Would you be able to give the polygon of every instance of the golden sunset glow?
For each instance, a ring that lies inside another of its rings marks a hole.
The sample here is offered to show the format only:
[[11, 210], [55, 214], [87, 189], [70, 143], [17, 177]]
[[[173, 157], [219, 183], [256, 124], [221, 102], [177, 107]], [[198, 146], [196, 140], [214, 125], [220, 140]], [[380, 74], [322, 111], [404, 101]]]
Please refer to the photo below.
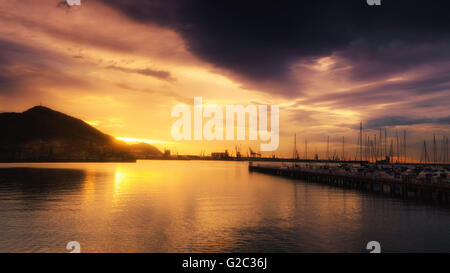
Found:
[[128, 143], [139, 143], [156, 144], [160, 144], [169, 143], [165, 141], [153, 140], [144, 139], [130, 138], [120, 137], [116, 137], [116, 139], [127, 142]]
[[[416, 67], [384, 77], [355, 79], [354, 75], [357, 66], [372, 67], [349, 59], [347, 55], [339, 51], [323, 56], [302, 60], [292, 60], [286, 74], [290, 84], [270, 80], [255, 80], [207, 60], [194, 52], [181, 34], [172, 28], [139, 22], [101, 1], [87, 1], [75, 9], [56, 8], [53, 0], [33, 1], [0, 0], [0, 35], [9, 64], [1, 70], [5, 76], [18, 81], [5, 84], [6, 88], [0, 95], [0, 111], [21, 111], [40, 104], [81, 119], [103, 132], [129, 143], [142, 142], [152, 144], [161, 150], [167, 148], [182, 154], [208, 153], [235, 149], [236, 145], [244, 145], [244, 150], [251, 148], [258, 151], [259, 141], [203, 141], [177, 142], [172, 139], [171, 128], [176, 119], [170, 116], [171, 109], [178, 104], [185, 104], [192, 107], [194, 96], [202, 96], [205, 104], [216, 104], [223, 108], [228, 104], [257, 104], [280, 105], [280, 145], [275, 154], [282, 156], [292, 155], [293, 136], [296, 132], [300, 140], [308, 139], [312, 150], [324, 155], [326, 136], [330, 136], [333, 144], [344, 136], [349, 140], [348, 148], [356, 147], [359, 121], [387, 119], [391, 116], [412, 117], [416, 119], [425, 116], [431, 120], [440, 120], [449, 114], [448, 107], [437, 105], [429, 109], [415, 108], [409, 106], [430, 100], [437, 101], [446, 94], [444, 90], [428, 94], [408, 95], [400, 85], [407, 85], [412, 81], [432, 76], [436, 71], [435, 67]], [[407, 123], [397, 125], [396, 129], [410, 129], [413, 135], [423, 138], [430, 138], [430, 129], [442, 135], [448, 130], [441, 122], [413, 127]], [[376, 90], [385, 86], [393, 91], [382, 95]]]
[[138, 253], [150, 269], [163, 267], [169, 272], [275, 271], [281, 264], [301, 271], [301, 253], [352, 253], [449, 252], [450, 161], [449, 157], [450, 109], [450, 1], [384, 0], [337, 1], [333, 0], [259, 1], [193, 0], [0, 0], [0, 217], [0, 253], [114, 253], [115, 259], [121, 253]]

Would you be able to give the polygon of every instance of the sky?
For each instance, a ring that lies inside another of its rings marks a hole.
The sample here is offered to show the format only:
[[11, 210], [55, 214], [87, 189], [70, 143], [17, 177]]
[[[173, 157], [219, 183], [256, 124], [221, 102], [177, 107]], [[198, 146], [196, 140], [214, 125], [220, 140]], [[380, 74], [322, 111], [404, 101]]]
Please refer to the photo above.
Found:
[[440, 139], [450, 133], [450, 21], [448, 1], [382, 1], [382, 6], [370, 6], [363, 0], [333, 1], [207, 1], [81, 0], [81, 6], [58, 5], [62, 0], [0, 0], [0, 112], [20, 112], [40, 104], [79, 118], [106, 133], [123, 139], [148, 141], [160, 149], [169, 148], [175, 153], [196, 154], [235, 149], [237, 144], [245, 154], [248, 147], [258, 151], [259, 141], [174, 141], [170, 129], [176, 119], [170, 116], [172, 108], [179, 104], [193, 105], [194, 96], [202, 96], [204, 104], [216, 104], [223, 107], [228, 104], [257, 104], [280, 105], [280, 145], [275, 154], [279, 156], [292, 156], [293, 137], [296, 132], [300, 156], [305, 155], [304, 140], [308, 141], [309, 157], [314, 153], [325, 154], [326, 138], [330, 137], [331, 153], [335, 149], [340, 153], [342, 137], [346, 139], [346, 157], [354, 157], [359, 129], [359, 122], [363, 120], [364, 134], [373, 137], [381, 127], [386, 128], [390, 137], [407, 129], [409, 154], [418, 158], [424, 138], [430, 143], [434, 133]]

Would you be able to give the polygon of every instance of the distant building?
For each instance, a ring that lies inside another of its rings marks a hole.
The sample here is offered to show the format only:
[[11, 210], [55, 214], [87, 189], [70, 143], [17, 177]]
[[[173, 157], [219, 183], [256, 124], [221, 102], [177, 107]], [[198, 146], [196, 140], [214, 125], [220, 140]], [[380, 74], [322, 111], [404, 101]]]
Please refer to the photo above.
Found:
[[222, 153], [220, 152], [211, 153], [211, 158], [214, 159], [229, 159], [229, 155], [228, 150], [224, 150], [226, 151]]
[[382, 164], [389, 164], [391, 163], [391, 159], [390, 156], [386, 156], [384, 160], [380, 160], [376, 161], [377, 163]]

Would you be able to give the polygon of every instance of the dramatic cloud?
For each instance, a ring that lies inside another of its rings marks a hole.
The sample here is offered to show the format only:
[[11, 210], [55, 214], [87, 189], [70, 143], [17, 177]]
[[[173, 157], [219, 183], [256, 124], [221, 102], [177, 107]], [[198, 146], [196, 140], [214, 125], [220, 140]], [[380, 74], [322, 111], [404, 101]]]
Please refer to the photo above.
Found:
[[417, 118], [405, 116], [388, 116], [370, 120], [365, 123], [365, 127], [369, 129], [377, 129], [381, 127], [400, 126], [409, 125], [430, 124], [437, 124], [450, 125], [450, 116], [439, 118], [427, 118], [419, 117]]
[[[345, 136], [349, 149], [357, 142], [358, 126], [361, 119], [367, 131], [388, 126], [391, 131], [407, 129], [412, 144], [431, 137], [435, 134], [449, 135], [450, 96], [450, 1], [401, 0], [383, 1], [381, 6], [368, 6], [365, 0], [264, 1], [206, 0], [104, 0], [82, 1], [81, 7], [67, 9], [57, 8], [58, 0], [0, 0], [0, 111], [21, 111], [40, 103], [89, 121], [110, 134], [122, 137], [163, 140], [171, 143], [170, 127], [173, 122], [169, 111], [178, 103], [192, 105], [194, 96], [203, 96], [204, 102], [223, 106], [230, 104], [276, 104], [280, 106], [280, 148], [276, 155], [291, 155], [294, 133], [303, 140], [307, 139], [313, 150], [324, 153], [328, 135], [331, 143], [338, 142]], [[210, 152], [233, 148], [236, 143], [225, 142], [215, 143], [193, 142], [160, 147], [183, 153], [196, 154], [205, 148]], [[244, 143], [252, 147], [256, 143]]]
[[350, 105], [356, 107], [377, 104], [381, 104], [401, 102], [406, 102], [411, 99], [417, 99], [421, 95], [431, 95], [445, 91], [440, 100], [434, 100], [434, 106], [441, 103], [448, 103], [447, 97], [450, 92], [450, 63], [446, 63], [436, 69], [420, 70], [420, 74], [410, 78], [403, 79], [401, 78], [392, 80], [388, 79], [384, 81], [371, 85], [365, 85], [348, 90], [331, 94], [326, 94], [308, 98], [305, 103], [319, 103], [329, 104], [335, 107], [344, 107]]
[[169, 81], [173, 81], [175, 80], [172, 76], [170, 72], [166, 71], [150, 69], [150, 68], [141, 69], [137, 69], [122, 67], [112, 65], [107, 67], [107, 68], [116, 70], [121, 71], [127, 73], [135, 73], [140, 74], [145, 76], [149, 76]]
[[298, 94], [304, 86], [300, 83], [306, 79], [300, 75], [293, 75], [292, 66], [299, 62], [307, 62], [333, 53], [351, 68], [350, 77], [360, 80], [366, 80], [388, 75], [431, 61], [449, 60], [449, 52], [450, 22], [448, 12], [450, 5], [449, 1], [435, 1], [431, 3], [415, 0], [384, 1], [381, 6], [371, 7], [364, 0], [333, 1], [188, 1], [103, 0], [103, 2], [120, 10], [135, 20], [172, 28], [184, 38], [190, 50], [199, 57], [211, 63], [245, 77], [256, 85], [259, 81], [285, 83], [276, 89], [271, 86], [271, 92], [279, 92], [285, 95]]
[[89, 84], [81, 78], [75, 77], [65, 73], [63, 68], [71, 66], [70, 58], [41, 48], [36, 48], [20, 44], [6, 40], [0, 38], [0, 95], [5, 94], [9, 96], [14, 96], [19, 97], [28, 92], [35, 91], [43, 85], [52, 85], [53, 87], [72, 86], [77, 86], [86, 88]]

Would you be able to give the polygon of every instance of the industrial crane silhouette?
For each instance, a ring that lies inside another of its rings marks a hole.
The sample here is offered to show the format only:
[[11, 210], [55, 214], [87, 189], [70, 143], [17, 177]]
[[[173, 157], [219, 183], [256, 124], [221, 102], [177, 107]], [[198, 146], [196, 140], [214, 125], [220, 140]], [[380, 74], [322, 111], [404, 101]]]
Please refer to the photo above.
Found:
[[261, 157], [261, 153], [254, 152], [251, 148], [250, 146], [249, 149], [249, 150], [251, 157]]

